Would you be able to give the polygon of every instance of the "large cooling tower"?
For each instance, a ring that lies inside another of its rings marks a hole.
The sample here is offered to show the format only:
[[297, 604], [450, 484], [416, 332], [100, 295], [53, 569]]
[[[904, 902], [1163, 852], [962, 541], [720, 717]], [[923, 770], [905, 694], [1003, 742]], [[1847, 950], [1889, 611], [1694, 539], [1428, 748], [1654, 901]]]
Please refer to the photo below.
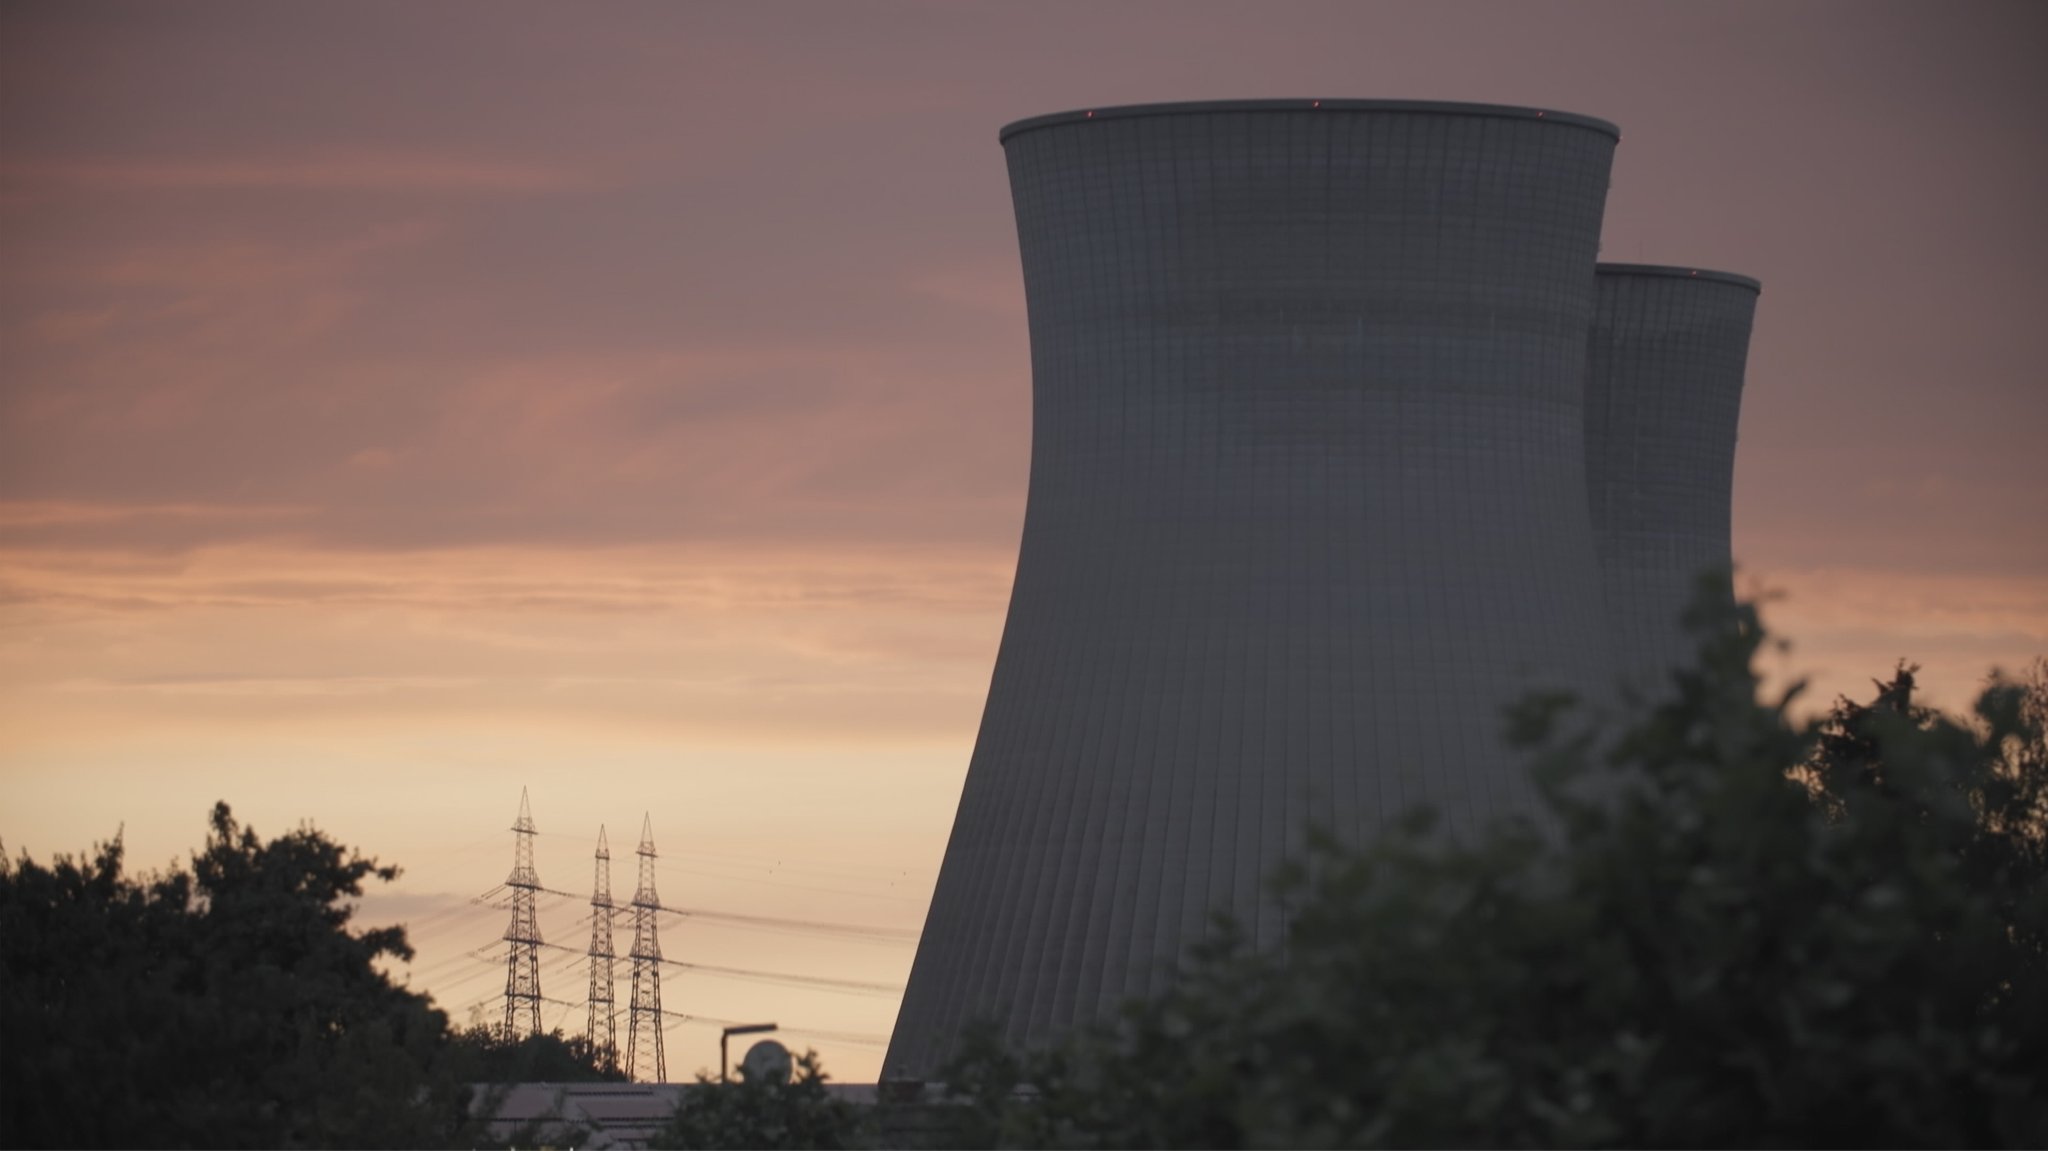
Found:
[[1029, 313], [1035, 415], [1028, 502], [1013, 595], [976, 747], [885, 1069], [929, 1076], [972, 1018], [992, 1017], [1012, 1044], [1036, 1044], [1170, 979], [1170, 966], [1224, 909], [1267, 945], [1283, 928], [1261, 880], [1314, 823], [1357, 841], [1425, 802], [1456, 829], [1532, 805], [1532, 790], [1500, 740], [1502, 707], [1539, 686], [1597, 694], [1613, 677], [1585, 489], [1582, 392], [1598, 238], [1617, 130], [1596, 119], [1528, 109], [1434, 103], [1296, 100], [1141, 106], [1044, 116], [1004, 128]]
[[1740, 400], [1759, 282], [1739, 275], [1686, 268], [1603, 263], [1597, 269], [1594, 319], [1589, 340], [1586, 404], [1588, 490], [1618, 668], [1635, 687], [1654, 694], [1674, 666], [1690, 662], [1694, 644], [1679, 622], [1708, 573], [1723, 573], [1730, 565], [1730, 502]]

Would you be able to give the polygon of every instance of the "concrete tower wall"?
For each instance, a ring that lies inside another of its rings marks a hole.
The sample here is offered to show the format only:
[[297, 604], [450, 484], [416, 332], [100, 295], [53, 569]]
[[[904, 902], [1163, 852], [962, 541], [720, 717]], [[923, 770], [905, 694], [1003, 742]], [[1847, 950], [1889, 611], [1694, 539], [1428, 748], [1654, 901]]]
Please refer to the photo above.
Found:
[[1531, 805], [1531, 788], [1499, 741], [1501, 707], [1543, 685], [1597, 694], [1613, 676], [1585, 491], [1582, 394], [1597, 245], [1616, 132], [1601, 121], [1529, 110], [1450, 105], [1291, 101], [1114, 109], [1041, 118], [1005, 130], [1030, 323], [1035, 418], [1029, 496], [1012, 602], [974, 755], [885, 1068], [929, 1075], [973, 1017], [994, 1017], [1011, 1043], [1037, 1044], [1133, 995], [1155, 992], [1219, 908], [1266, 944], [1283, 930], [1261, 880], [1314, 822], [1356, 842], [1415, 804], [1433, 804], [1456, 829]]
[[1589, 339], [1586, 409], [1588, 491], [1618, 669], [1633, 686], [1648, 693], [1657, 690], [1673, 668], [1691, 660], [1693, 643], [1679, 623], [1707, 574], [1729, 569], [1731, 488], [1745, 364], [1759, 285], [1747, 277], [1687, 268], [1607, 264], [1598, 266], [1594, 318]]

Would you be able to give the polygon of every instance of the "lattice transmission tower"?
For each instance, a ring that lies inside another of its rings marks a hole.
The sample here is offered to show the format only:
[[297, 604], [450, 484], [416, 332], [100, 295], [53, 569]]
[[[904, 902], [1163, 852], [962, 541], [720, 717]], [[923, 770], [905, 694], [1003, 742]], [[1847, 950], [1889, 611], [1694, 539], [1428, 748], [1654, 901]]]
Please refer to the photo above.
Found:
[[512, 918], [503, 938], [508, 944], [505, 1001], [504, 1033], [508, 1039], [520, 1038], [522, 1022], [526, 1036], [541, 1034], [539, 948], [543, 941], [537, 919], [535, 899], [541, 887], [533, 861], [533, 838], [537, 832], [530, 815], [527, 792], [523, 788], [518, 817], [512, 829], [515, 833], [515, 863], [506, 884], [512, 890]]
[[595, 878], [592, 900], [592, 931], [588, 954], [590, 970], [589, 977], [587, 1035], [594, 1052], [606, 1068], [616, 1067], [618, 1063], [614, 990], [614, 926], [615, 908], [609, 888], [610, 855], [605, 831], [602, 825], [595, 855]]
[[638, 883], [632, 900], [634, 939], [631, 951], [631, 993], [625, 1070], [629, 1079], [637, 1080], [642, 1069], [651, 1069], [654, 1083], [666, 1082], [660, 986], [661, 955], [657, 918], [659, 907], [654, 870], [656, 856], [651, 829], [651, 815], [643, 820], [643, 833], [636, 853], [638, 857]]

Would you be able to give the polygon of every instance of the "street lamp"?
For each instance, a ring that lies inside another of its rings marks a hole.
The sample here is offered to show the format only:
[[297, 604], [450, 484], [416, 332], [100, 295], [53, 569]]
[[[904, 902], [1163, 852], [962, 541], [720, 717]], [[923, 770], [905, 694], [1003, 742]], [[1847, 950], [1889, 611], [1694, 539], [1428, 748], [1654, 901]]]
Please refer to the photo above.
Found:
[[726, 1083], [729, 1063], [728, 1050], [728, 1041], [731, 1036], [777, 1031], [778, 1027], [777, 1023], [761, 1023], [729, 1026], [722, 1029], [720, 1043], [721, 1058], [720, 1083]]

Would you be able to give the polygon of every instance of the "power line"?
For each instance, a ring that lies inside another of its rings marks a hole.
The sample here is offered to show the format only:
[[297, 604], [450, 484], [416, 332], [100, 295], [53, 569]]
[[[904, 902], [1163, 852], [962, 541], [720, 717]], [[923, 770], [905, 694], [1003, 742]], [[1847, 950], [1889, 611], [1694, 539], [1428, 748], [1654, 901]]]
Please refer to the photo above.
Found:
[[[754, 915], [666, 905], [658, 903], [650, 905], [660, 913], [717, 922], [778, 928], [815, 934], [897, 941], [914, 942], [920, 933], [914, 930], [791, 918]], [[543, 887], [538, 890], [545, 894], [576, 898], [573, 894]]]
[[[808, 1036], [832, 1042], [863, 1046], [886, 1047], [889, 1037], [881, 1034], [786, 1026], [780, 1026], [777, 1033]], [[739, 1025], [741, 1021], [717, 1017], [698, 1015], [664, 1009], [659, 1014], [668, 1023], [691, 1023], [719, 1027]], [[570, 1001], [544, 997], [543, 1002], [571, 1008], [582, 1005]]]
[[726, 912], [701, 909], [666, 906], [659, 909], [664, 913], [711, 922], [776, 929], [818, 935], [827, 935], [873, 942], [916, 942], [920, 933], [913, 930]]
[[[439, 910], [412, 917], [391, 917], [389, 922], [406, 930], [408, 941], [446, 928], [460, 919], [480, 914], [486, 903], [505, 888], [501, 883], [480, 896], [467, 897], [445, 896], [452, 904]], [[366, 922], [384, 922], [387, 917], [379, 915], [373, 920], [366, 916]]]
[[[437, 1002], [455, 1004], [469, 998], [469, 992], [477, 990], [479, 982], [484, 976], [496, 973], [488, 971], [479, 971], [448, 981], [443, 987], [440, 994], [435, 997]], [[479, 1001], [498, 999], [502, 991], [489, 984], [482, 985], [490, 990], [483, 991]], [[467, 1006], [450, 1006], [449, 1011], [458, 1014], [467, 1010]]]
[[417, 951], [438, 949], [445, 940], [466, 936], [474, 939], [483, 924], [488, 923], [502, 908], [468, 907], [462, 917], [435, 924], [426, 931], [418, 932], [406, 927], [407, 943]]
[[[659, 957], [660, 964], [697, 973], [770, 982], [788, 983], [800, 986], [883, 994], [899, 994], [905, 989], [900, 985], [877, 982], [709, 965]], [[547, 943], [546, 947], [570, 950], [559, 944]]]
[[669, 865], [662, 870], [728, 880], [863, 898], [906, 903], [918, 902], [914, 898], [875, 892], [791, 882], [784, 880], [747, 876]]
[[447, 972], [460, 969], [468, 964], [479, 962], [495, 966], [499, 959], [495, 947], [487, 946], [443, 957], [423, 966], [407, 969], [408, 978], [424, 981], [435, 980]]
[[[797, 869], [808, 869], [835, 876], [845, 874], [848, 868], [861, 868], [904, 874], [929, 871], [929, 867], [907, 868], [893, 864], [852, 862], [840, 860], [812, 860], [778, 853], [774, 855], [749, 855], [696, 848], [670, 849], [668, 857], [694, 857], [702, 859], [735, 861], [744, 864]], [[581, 838], [570, 833], [542, 832], [543, 836], [549, 838]]]

